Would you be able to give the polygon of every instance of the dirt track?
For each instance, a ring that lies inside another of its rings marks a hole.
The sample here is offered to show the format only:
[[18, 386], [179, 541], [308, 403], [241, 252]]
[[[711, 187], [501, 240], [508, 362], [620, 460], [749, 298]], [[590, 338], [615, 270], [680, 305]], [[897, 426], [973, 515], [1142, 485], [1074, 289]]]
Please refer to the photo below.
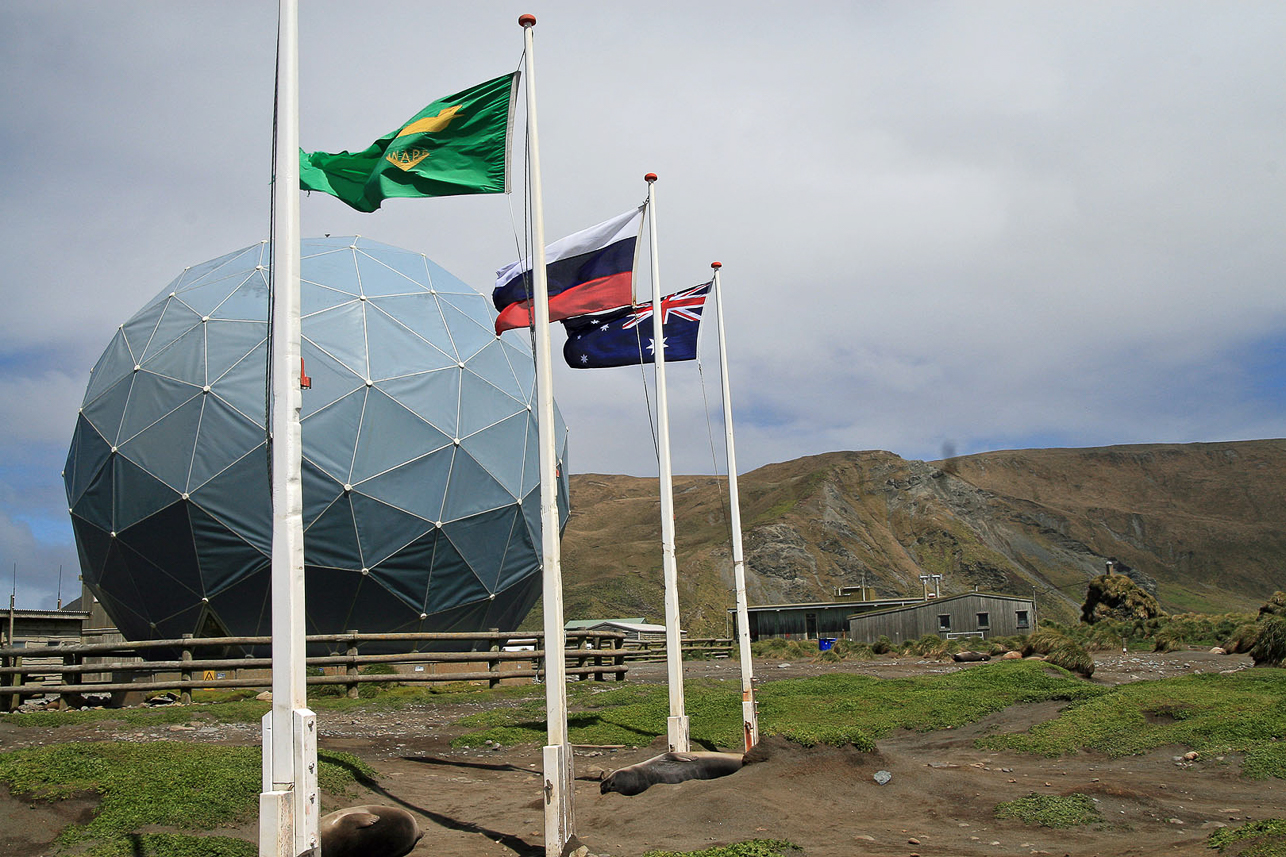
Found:
[[[1055, 760], [975, 749], [973, 739], [992, 729], [1018, 730], [1056, 715], [1059, 703], [1013, 707], [967, 728], [929, 733], [899, 733], [879, 742], [875, 754], [835, 748], [804, 749], [772, 741], [765, 742], [766, 759], [723, 779], [656, 786], [635, 797], [599, 793], [597, 772], [632, 764], [662, 751], [658, 745], [618, 750], [580, 749], [576, 758], [576, 832], [594, 854], [632, 857], [654, 848], [689, 850], [750, 838], [783, 838], [801, 845], [809, 857], [872, 855], [1210, 855], [1203, 842], [1214, 826], [1281, 815], [1286, 801], [1286, 782], [1242, 780], [1236, 758], [1175, 760], [1186, 748], [1163, 748], [1146, 756], [1115, 759], [1088, 753]], [[482, 707], [473, 703], [406, 709], [390, 716], [323, 712], [318, 716], [322, 747], [350, 752], [369, 762], [380, 774], [379, 790], [351, 801], [401, 804], [419, 815], [426, 833], [412, 857], [535, 857], [543, 854], [539, 747], [452, 750], [453, 720]], [[258, 743], [257, 728], [201, 725], [194, 728], [118, 729], [105, 725], [40, 731], [6, 726], [0, 733], [0, 748], [67, 740], [180, 740]], [[0, 853], [22, 857], [44, 854], [55, 830], [93, 807], [87, 800], [55, 807], [0, 800]], [[1085, 793], [1095, 798], [1106, 823], [1061, 832], [994, 818], [995, 804], [1029, 794]], [[1246, 658], [1186, 652], [1170, 654], [1098, 655], [1095, 682], [1109, 683], [1246, 667]], [[757, 676], [764, 682], [836, 669], [891, 677], [951, 671], [972, 665], [903, 659], [835, 665], [756, 663]], [[735, 661], [687, 663], [686, 675], [738, 680]], [[664, 681], [664, 664], [632, 668], [634, 680]], [[892, 780], [882, 787], [872, 777], [879, 769], [891, 772]], [[256, 829], [250, 824], [228, 833], [254, 839]]]

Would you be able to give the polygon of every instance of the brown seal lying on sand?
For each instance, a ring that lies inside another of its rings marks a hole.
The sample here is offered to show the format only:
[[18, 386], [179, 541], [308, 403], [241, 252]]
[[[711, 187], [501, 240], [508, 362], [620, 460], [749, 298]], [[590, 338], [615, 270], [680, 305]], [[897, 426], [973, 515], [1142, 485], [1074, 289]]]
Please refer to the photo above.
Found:
[[319, 822], [319, 835], [322, 854], [326, 857], [402, 857], [410, 852], [423, 835], [413, 815], [402, 808], [373, 805], [366, 805], [339, 810], [324, 816]]
[[743, 753], [693, 752], [668, 752], [637, 764], [619, 769], [607, 775], [600, 784], [600, 793], [617, 792], [627, 796], [640, 794], [652, 785], [658, 783], [677, 783], [692, 779], [710, 779], [725, 776], [740, 770], [743, 764]]

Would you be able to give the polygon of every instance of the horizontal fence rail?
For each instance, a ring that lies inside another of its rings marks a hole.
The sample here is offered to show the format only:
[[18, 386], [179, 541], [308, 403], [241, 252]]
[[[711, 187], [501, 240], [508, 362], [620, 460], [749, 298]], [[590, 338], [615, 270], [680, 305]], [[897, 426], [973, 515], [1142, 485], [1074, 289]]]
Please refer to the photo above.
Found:
[[[63, 705], [81, 705], [89, 694], [111, 694], [113, 705], [130, 704], [129, 695], [168, 690], [178, 690], [181, 702], [190, 702], [192, 690], [271, 688], [271, 657], [197, 657], [203, 650], [271, 646], [270, 636], [201, 638], [185, 635], [180, 639], [0, 649], [0, 710], [15, 710], [25, 697], [57, 696]], [[487, 682], [492, 688], [510, 679], [543, 680], [546, 671], [543, 633], [510, 633], [494, 631], [463, 633], [438, 632], [373, 634], [351, 633], [306, 636], [309, 647], [330, 646], [332, 653], [307, 658], [308, 685], [342, 685], [354, 699], [363, 683], [412, 683]], [[579, 680], [625, 680], [627, 660], [664, 659], [664, 647], [627, 641], [624, 633], [605, 631], [567, 631], [566, 674]], [[405, 645], [413, 650], [424, 643], [468, 648], [463, 651], [413, 651], [362, 655], [360, 648], [364, 643]], [[362, 675], [361, 667], [376, 665], [412, 666], [412, 671]], [[180, 657], [145, 661], [145, 655], [177, 652]], [[473, 664], [477, 669], [458, 669]]]

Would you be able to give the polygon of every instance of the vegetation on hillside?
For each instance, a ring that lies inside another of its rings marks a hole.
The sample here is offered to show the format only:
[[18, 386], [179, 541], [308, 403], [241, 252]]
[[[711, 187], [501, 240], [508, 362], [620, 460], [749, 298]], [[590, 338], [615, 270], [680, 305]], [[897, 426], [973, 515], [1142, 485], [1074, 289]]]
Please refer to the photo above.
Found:
[[[1073, 623], [1080, 617], [1082, 585], [1108, 555], [1118, 555], [1158, 587], [1117, 618], [1156, 617], [1148, 599], [1169, 612], [1253, 611], [1270, 588], [1286, 588], [1286, 562], [1276, 513], [1286, 502], [1286, 444], [1275, 440], [1217, 444], [1157, 445], [1074, 450], [1019, 450], [958, 457], [947, 470], [939, 463], [905, 460], [887, 451], [835, 452], [766, 466], [741, 476], [748, 597], [755, 604], [832, 600], [836, 588], [870, 582], [880, 597], [914, 593], [921, 573], [941, 573], [947, 595], [974, 588], [1026, 596], [1035, 586], [1041, 618]], [[565, 614], [569, 618], [641, 616], [658, 623], [663, 615], [656, 481], [622, 476], [572, 475], [572, 514], [563, 543]], [[703, 476], [676, 477], [677, 554], [685, 628], [694, 637], [725, 635], [732, 587], [725, 480]], [[535, 612], [523, 627], [539, 628]]]

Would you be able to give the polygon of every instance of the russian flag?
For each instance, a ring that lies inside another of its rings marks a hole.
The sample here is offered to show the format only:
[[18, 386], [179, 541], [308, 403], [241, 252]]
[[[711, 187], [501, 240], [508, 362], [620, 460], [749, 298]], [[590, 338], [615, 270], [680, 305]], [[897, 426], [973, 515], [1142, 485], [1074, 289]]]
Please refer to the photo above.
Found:
[[[625, 214], [559, 240], [546, 247], [546, 260], [550, 321], [554, 321], [633, 305], [633, 273], [644, 205]], [[532, 284], [529, 260], [519, 260], [498, 271], [492, 302], [499, 313], [495, 325], [497, 335], [506, 330], [529, 327], [532, 319]]]

